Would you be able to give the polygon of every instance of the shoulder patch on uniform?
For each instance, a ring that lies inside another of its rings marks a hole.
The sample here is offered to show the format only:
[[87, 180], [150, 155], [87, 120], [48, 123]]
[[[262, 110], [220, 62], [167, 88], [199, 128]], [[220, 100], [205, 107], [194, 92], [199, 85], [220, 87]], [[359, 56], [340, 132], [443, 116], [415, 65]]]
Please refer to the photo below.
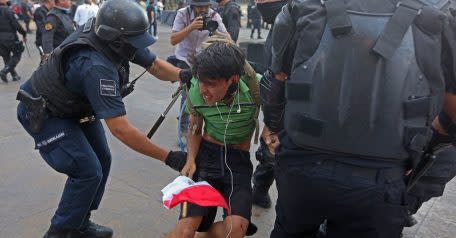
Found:
[[48, 22], [47, 22], [44, 27], [46, 31], [49, 31], [53, 29], [54, 27], [52, 23]]
[[105, 96], [116, 96], [116, 83], [114, 80], [100, 79], [100, 95]]

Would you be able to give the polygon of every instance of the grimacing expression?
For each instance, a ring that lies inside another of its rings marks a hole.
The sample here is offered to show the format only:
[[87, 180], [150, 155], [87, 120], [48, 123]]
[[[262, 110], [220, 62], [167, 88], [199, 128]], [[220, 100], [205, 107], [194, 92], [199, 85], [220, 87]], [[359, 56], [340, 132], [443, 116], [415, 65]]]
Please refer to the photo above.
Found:
[[232, 83], [231, 79], [227, 80], [222, 78], [220, 79], [212, 79], [200, 80], [198, 81], [199, 85], [199, 89], [200, 93], [204, 100], [207, 104], [212, 105], [221, 100], [224, 98], [227, 92], [229, 87]]

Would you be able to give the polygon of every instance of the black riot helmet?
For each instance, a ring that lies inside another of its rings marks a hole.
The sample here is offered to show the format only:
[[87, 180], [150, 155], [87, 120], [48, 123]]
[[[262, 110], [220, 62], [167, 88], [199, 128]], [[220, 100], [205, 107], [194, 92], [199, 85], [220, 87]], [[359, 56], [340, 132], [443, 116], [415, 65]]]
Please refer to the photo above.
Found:
[[110, 0], [105, 2], [99, 10], [96, 18], [95, 27], [95, 32], [98, 37], [109, 42], [115, 41], [121, 38], [137, 49], [142, 49], [154, 43], [155, 39], [147, 32], [149, 25], [148, 18], [144, 9], [134, 1], [130, 0]]

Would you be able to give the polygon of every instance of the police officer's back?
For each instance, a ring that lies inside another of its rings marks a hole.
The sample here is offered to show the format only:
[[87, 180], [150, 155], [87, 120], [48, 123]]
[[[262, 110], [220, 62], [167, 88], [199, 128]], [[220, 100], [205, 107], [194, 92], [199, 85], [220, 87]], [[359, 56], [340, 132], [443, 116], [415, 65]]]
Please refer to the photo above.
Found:
[[55, 48], [63, 42], [75, 29], [73, 21], [70, 15], [71, 0], [57, 0], [55, 6], [48, 13], [46, 18], [46, 22], [44, 26], [45, 30], [42, 35], [42, 43], [43, 49], [45, 54], [49, 54]]
[[9, 72], [13, 76], [13, 80], [18, 80], [21, 78], [16, 74], [15, 68], [19, 61], [22, 53], [24, 49], [22, 42], [20, 42], [16, 32], [21, 33], [25, 42], [26, 38], [26, 32], [20, 25], [14, 16], [13, 12], [8, 8], [6, 0], [0, 0], [0, 55], [2, 56], [4, 63], [4, 68], [0, 72], [0, 77], [2, 81], [7, 82], [7, 75]]
[[289, 3], [276, 18], [273, 31], [272, 58], [270, 69], [261, 80], [261, 90], [265, 123], [272, 132], [279, 133], [280, 146], [276, 152], [277, 163], [275, 176], [279, 194], [276, 209], [276, 222], [271, 237], [302, 237], [314, 235], [323, 221], [328, 220], [328, 237], [400, 237], [406, 213], [404, 198], [406, 187], [404, 177], [406, 170], [413, 169], [424, 153], [432, 134], [430, 126], [441, 109], [449, 114], [454, 126], [456, 114], [452, 109], [456, 103], [454, 95], [456, 82], [455, 66], [451, 62], [456, 58], [455, 23], [436, 7], [446, 1], [390, 1], [368, 0], [326, 1], [312, 0], [304, 1], [296, 0]]

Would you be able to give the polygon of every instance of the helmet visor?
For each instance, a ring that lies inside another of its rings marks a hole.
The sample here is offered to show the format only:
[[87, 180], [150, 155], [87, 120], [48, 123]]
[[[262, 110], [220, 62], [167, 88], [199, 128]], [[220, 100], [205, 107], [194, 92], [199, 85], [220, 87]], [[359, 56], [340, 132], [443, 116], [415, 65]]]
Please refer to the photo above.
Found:
[[126, 39], [129, 44], [138, 49], [143, 49], [155, 43], [155, 40], [151, 34], [150, 35], [147, 31], [141, 34], [137, 35], [135, 35], [127, 36]]

